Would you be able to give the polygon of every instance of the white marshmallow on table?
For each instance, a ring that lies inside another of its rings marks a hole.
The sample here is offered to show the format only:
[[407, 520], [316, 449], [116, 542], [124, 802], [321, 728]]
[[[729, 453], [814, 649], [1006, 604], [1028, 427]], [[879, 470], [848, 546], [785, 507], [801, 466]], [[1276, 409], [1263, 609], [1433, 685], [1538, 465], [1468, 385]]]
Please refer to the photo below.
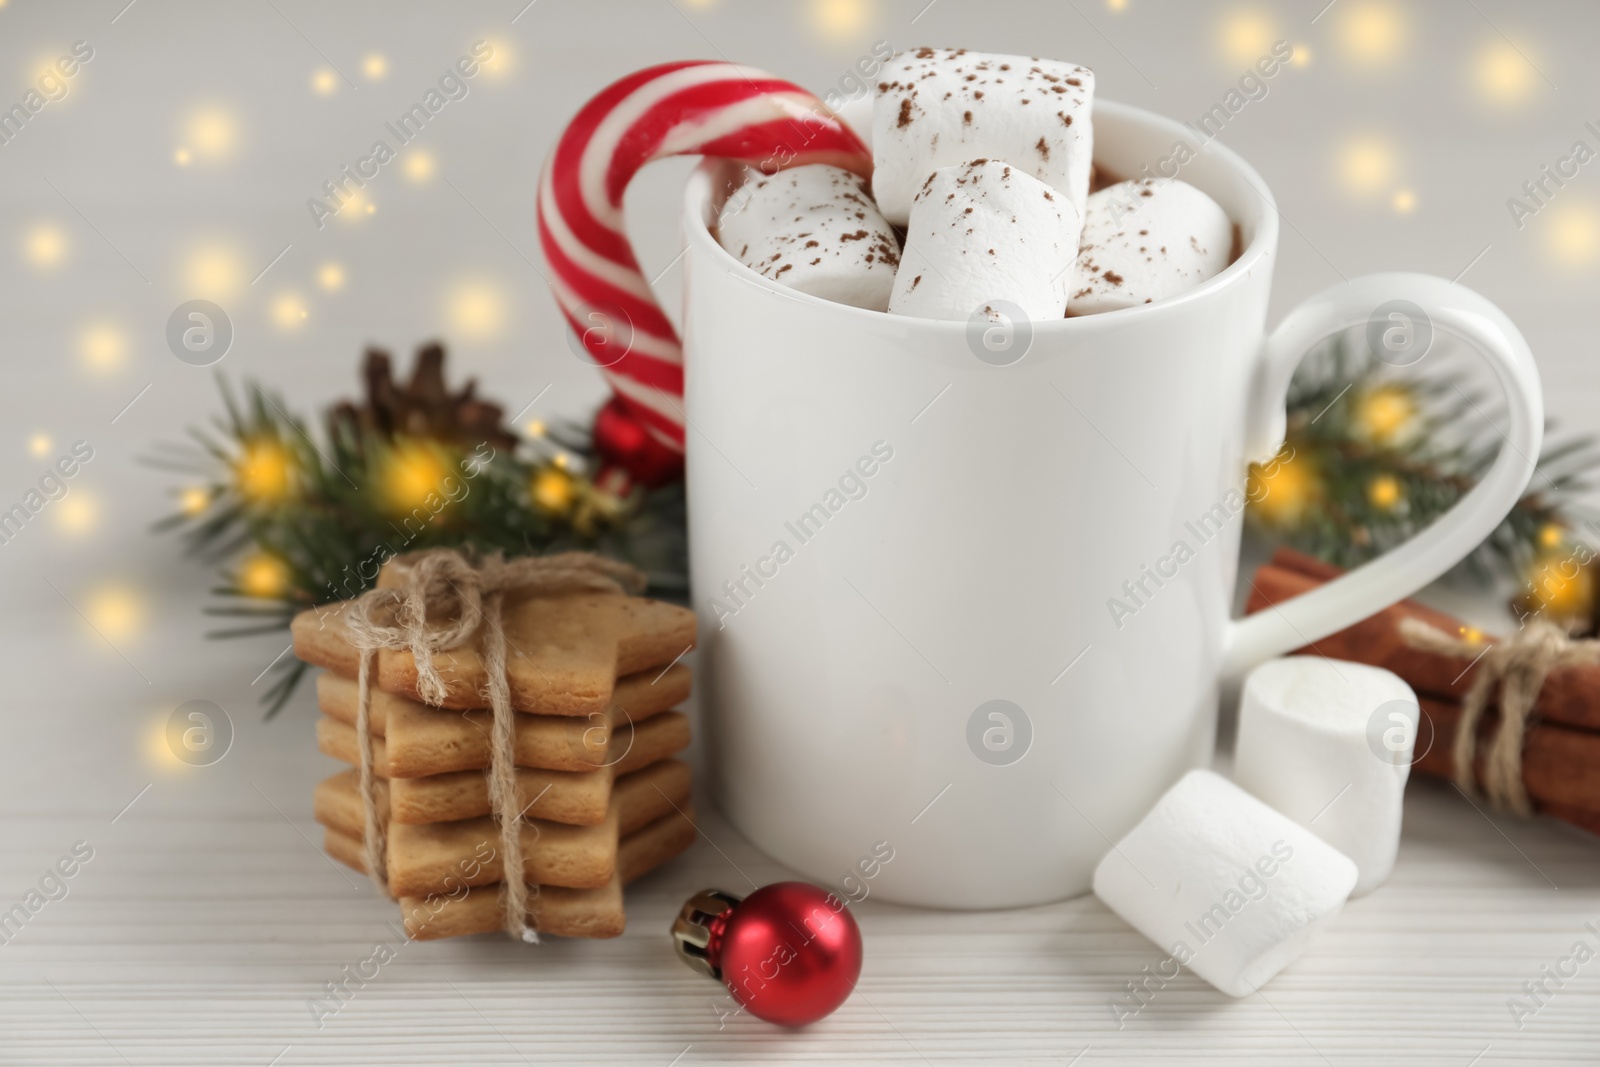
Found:
[[874, 105], [871, 145], [874, 157], [873, 193], [884, 216], [897, 225], [906, 225], [914, 197], [931, 171], [977, 158], [1000, 159], [1022, 169], [1065, 195], [1081, 217], [1088, 193], [1092, 156], [1091, 108], [1095, 81], [1090, 69], [1065, 62], [946, 49], [924, 48], [894, 55], [880, 73]]
[[1137, 826], [1109, 851], [1094, 871], [1093, 888], [1099, 899], [1176, 960], [1224, 993], [1237, 997], [1248, 996], [1302, 953], [1316, 930], [1336, 917], [1356, 880], [1355, 863], [1305, 829], [1213, 772], [1194, 769], [1171, 788]]
[[1230, 262], [1233, 244], [1233, 224], [1221, 207], [1194, 186], [1176, 180], [1138, 179], [1111, 185], [1089, 196], [1079, 252], [1070, 287], [1069, 314], [1080, 315], [1110, 311], [1166, 299], [1196, 286], [1221, 272]]
[[968, 320], [982, 307], [994, 322], [1006, 317], [991, 306], [998, 300], [1016, 304], [1030, 320], [1057, 319], [1065, 314], [1067, 285], [1082, 223], [1076, 211], [1060, 192], [1008, 163], [995, 160], [978, 160], [935, 170], [925, 180], [912, 205], [905, 246], [888, 305], [889, 313], [949, 320]]
[[1409, 775], [1420, 712], [1414, 690], [1398, 676], [1381, 668], [1302, 655], [1267, 662], [1251, 672], [1243, 685], [1235, 755], [1235, 779], [1239, 785], [1351, 857], [1359, 872], [1353, 895], [1365, 894], [1385, 880], [1394, 866], [1401, 826], [1404, 785]]
[[733, 193], [718, 220], [718, 236], [723, 247], [747, 266], [775, 282], [821, 298], [878, 311], [886, 310], [900, 252], [897, 236], [869, 198], [862, 179], [841, 168], [819, 164], [794, 167], [754, 179]]

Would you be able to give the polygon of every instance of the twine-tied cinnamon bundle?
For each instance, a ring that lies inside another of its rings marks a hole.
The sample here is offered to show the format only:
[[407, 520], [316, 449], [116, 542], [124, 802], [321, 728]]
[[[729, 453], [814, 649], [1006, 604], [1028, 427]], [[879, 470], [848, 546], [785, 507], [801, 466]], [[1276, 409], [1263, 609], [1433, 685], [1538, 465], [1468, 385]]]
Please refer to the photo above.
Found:
[[502, 618], [505, 596], [512, 592], [545, 595], [589, 591], [635, 594], [644, 590], [646, 576], [627, 564], [582, 552], [506, 560], [498, 554], [473, 559], [455, 549], [439, 548], [406, 556], [399, 588], [373, 588], [351, 603], [343, 615], [359, 654], [357, 721], [359, 792], [363, 809], [365, 862], [370, 877], [388, 896], [385, 831], [378, 814], [370, 721], [372, 675], [379, 650], [407, 650], [415, 660], [418, 694], [428, 705], [441, 706], [449, 690], [433, 662], [434, 654], [469, 645], [482, 632], [479, 650], [486, 678], [488, 704], [492, 712], [490, 768], [487, 773], [491, 804], [499, 830], [503, 872], [501, 900], [504, 928], [510, 937], [538, 944], [536, 925], [529, 922], [530, 891], [525, 879], [520, 829], [524, 812], [518, 805], [514, 752], [515, 722], [507, 676], [507, 641]]
[[1424, 652], [1474, 659], [1477, 672], [1466, 695], [1451, 752], [1454, 781], [1466, 792], [1474, 791], [1477, 736], [1481, 720], [1498, 685], [1500, 721], [1484, 755], [1483, 792], [1493, 804], [1526, 817], [1534, 813], [1522, 775], [1523, 747], [1535, 711], [1537, 698], [1551, 670], [1600, 662], [1600, 640], [1574, 640], [1552, 621], [1537, 618], [1510, 638], [1486, 646], [1449, 635], [1416, 618], [1407, 617], [1398, 626], [1405, 643]]

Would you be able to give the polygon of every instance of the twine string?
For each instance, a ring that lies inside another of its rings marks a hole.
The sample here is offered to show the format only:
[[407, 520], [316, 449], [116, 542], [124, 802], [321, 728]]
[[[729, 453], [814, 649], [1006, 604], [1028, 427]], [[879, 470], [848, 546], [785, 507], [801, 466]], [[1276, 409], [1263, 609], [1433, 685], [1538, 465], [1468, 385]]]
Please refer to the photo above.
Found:
[[1484, 753], [1483, 792], [1494, 805], [1526, 817], [1534, 812], [1522, 776], [1522, 756], [1527, 732], [1534, 720], [1538, 696], [1550, 672], [1568, 666], [1600, 663], [1600, 640], [1574, 640], [1552, 621], [1538, 618], [1511, 637], [1487, 646], [1462, 640], [1411, 616], [1400, 621], [1400, 635], [1411, 648], [1442, 655], [1477, 659], [1474, 678], [1463, 700], [1462, 714], [1452, 745], [1452, 772], [1456, 784], [1469, 793], [1476, 790], [1477, 736], [1490, 700], [1498, 685], [1500, 721]]
[[499, 831], [503, 872], [501, 894], [503, 924], [508, 936], [537, 944], [536, 919], [530, 922], [530, 898], [538, 889], [527, 884], [522, 843], [522, 814], [514, 760], [515, 713], [511, 701], [504, 620], [505, 598], [511, 593], [539, 596], [585, 591], [636, 593], [643, 590], [646, 576], [629, 565], [580, 551], [507, 560], [496, 554], [474, 559], [456, 549], [440, 548], [400, 557], [399, 586], [373, 588], [349, 604], [343, 616], [359, 655], [357, 721], [359, 791], [363, 808], [365, 864], [374, 884], [392, 898], [388, 884], [386, 834], [378, 803], [371, 728], [371, 692], [380, 650], [408, 651], [415, 661], [417, 694], [432, 707], [442, 705], [450, 690], [434, 663], [434, 654], [466, 646], [481, 634], [480, 649], [492, 717], [490, 766], [487, 773], [490, 798]]

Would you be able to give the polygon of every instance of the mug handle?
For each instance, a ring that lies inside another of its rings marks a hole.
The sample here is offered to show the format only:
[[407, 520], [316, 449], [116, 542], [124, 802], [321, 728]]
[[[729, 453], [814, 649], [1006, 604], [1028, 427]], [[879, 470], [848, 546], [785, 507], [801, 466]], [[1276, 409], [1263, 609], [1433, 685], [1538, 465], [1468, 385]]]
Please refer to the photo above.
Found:
[[[1382, 273], [1360, 277], [1317, 294], [1299, 305], [1267, 339], [1247, 422], [1247, 454], [1265, 460], [1281, 445], [1286, 433], [1286, 396], [1292, 375], [1307, 352], [1320, 341], [1342, 329], [1373, 321], [1386, 306], [1400, 300], [1414, 307], [1398, 309], [1412, 345], [1430, 345], [1434, 333], [1445, 331], [1470, 343], [1494, 369], [1509, 411], [1509, 427], [1496, 459], [1484, 477], [1448, 511], [1412, 539], [1327, 584], [1242, 619], [1230, 621], [1224, 647], [1222, 676], [1230, 678], [1257, 664], [1335, 633], [1406, 597], [1443, 574], [1478, 546], [1497, 526], [1521, 496], [1531, 478], [1542, 441], [1544, 417], [1540, 379], [1527, 343], [1506, 315], [1481, 295], [1439, 277], [1409, 273]], [[1395, 359], [1396, 364], [1413, 362], [1426, 354], [1425, 347], [1412, 358]], [[1404, 356], [1408, 349], [1403, 345], [1390, 348]]]

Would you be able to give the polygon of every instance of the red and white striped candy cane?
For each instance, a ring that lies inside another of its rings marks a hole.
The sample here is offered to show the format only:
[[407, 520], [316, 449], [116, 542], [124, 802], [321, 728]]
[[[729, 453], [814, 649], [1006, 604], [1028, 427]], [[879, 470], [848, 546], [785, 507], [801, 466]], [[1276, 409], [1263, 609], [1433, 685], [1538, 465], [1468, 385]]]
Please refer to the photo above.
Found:
[[[675, 331], [655, 299], [625, 233], [622, 206], [625, 189], [639, 168], [658, 158], [693, 154], [741, 161], [769, 172], [798, 164], [829, 163], [867, 176], [871, 167], [870, 151], [819, 99], [798, 86], [751, 67], [716, 61], [685, 61], [647, 68], [618, 80], [590, 100], [567, 127], [545, 165], [539, 186], [538, 219], [540, 238], [555, 296], [571, 326], [616, 391], [615, 407], [645, 431], [639, 438], [653, 441], [656, 452], [676, 458], [684, 448], [682, 350]], [[630, 470], [639, 481], [659, 480]]]

